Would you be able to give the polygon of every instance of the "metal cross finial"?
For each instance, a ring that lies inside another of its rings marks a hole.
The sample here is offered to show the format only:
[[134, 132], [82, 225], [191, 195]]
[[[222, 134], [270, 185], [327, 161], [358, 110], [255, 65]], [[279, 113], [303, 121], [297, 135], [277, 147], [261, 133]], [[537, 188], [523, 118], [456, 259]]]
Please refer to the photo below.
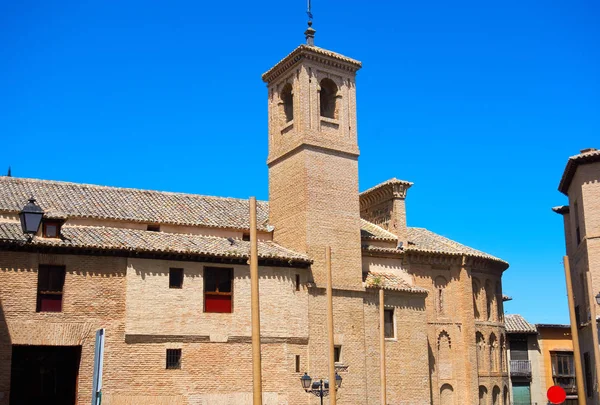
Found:
[[305, 35], [307, 43], [307, 45], [312, 46], [314, 46], [314, 35], [316, 31], [312, 27], [312, 21], [313, 17], [311, 9], [311, 0], [307, 0], [307, 14], [309, 19], [308, 20], [308, 27], [306, 31], [305, 30]]

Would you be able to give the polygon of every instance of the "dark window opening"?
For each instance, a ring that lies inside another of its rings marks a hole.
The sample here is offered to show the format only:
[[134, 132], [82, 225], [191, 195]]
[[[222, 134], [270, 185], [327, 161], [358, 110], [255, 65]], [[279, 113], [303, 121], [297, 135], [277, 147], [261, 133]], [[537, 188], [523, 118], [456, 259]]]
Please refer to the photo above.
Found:
[[333, 119], [337, 118], [337, 105], [336, 105], [338, 89], [336, 84], [329, 78], [324, 78], [320, 83], [320, 115], [324, 117]]
[[293, 93], [291, 84], [287, 83], [283, 88], [281, 92], [281, 101], [283, 104], [283, 110], [285, 118], [286, 123], [292, 121], [294, 117], [293, 104]]
[[170, 268], [169, 271], [169, 288], [182, 288], [183, 281], [184, 277], [184, 269], [180, 268]]
[[528, 348], [527, 339], [526, 335], [515, 336], [511, 337], [509, 345], [510, 345], [510, 360], [529, 360], [528, 353]]
[[180, 349], [167, 349], [166, 352], [166, 369], [181, 369], [181, 358], [182, 350]]
[[250, 241], [250, 234], [248, 233], [243, 233], [242, 240], [245, 241]]
[[574, 357], [572, 352], [551, 352], [552, 373], [554, 384], [562, 387], [568, 394], [572, 394], [576, 393], [576, 385], [574, 363]]
[[229, 268], [206, 267], [204, 270], [204, 312], [228, 313], [232, 313], [232, 296], [233, 274], [233, 269]]
[[576, 322], [577, 327], [579, 327], [581, 323], [581, 320], [580, 307], [578, 304], [575, 308], [575, 312]]
[[77, 383], [81, 357], [81, 346], [27, 346], [12, 345], [12, 359], [10, 367], [10, 404], [19, 405], [39, 404], [50, 405], [75, 405], [77, 401]]
[[58, 266], [40, 265], [38, 271], [38, 282], [37, 299], [36, 312], [62, 312], [62, 305], [63, 291], [65, 276], [65, 266]]
[[296, 291], [300, 291], [300, 275], [298, 274], [296, 274], [295, 279], [295, 287]]
[[44, 221], [43, 224], [42, 229], [42, 233], [43, 237], [50, 238], [59, 238], [60, 234], [60, 222], [50, 221]]
[[158, 232], [160, 231], [160, 225], [154, 225], [150, 224], [148, 225], [147, 226], [147, 231]]
[[593, 392], [592, 380], [593, 380], [592, 376], [592, 372], [589, 352], [585, 352], [584, 355], [585, 380], [585, 387], [586, 395], [587, 397], [591, 397]]
[[395, 337], [394, 330], [394, 310], [392, 309], [385, 309], [384, 312], [384, 332], [385, 338], [393, 338]]
[[341, 353], [342, 347], [340, 346], [334, 346], [334, 362], [341, 362]]
[[295, 372], [300, 372], [300, 355], [296, 355], [295, 358]]
[[573, 209], [574, 215], [575, 228], [576, 238], [576, 244], [579, 245], [581, 241], [580, 225], [579, 222], [578, 203], [574, 201], [574, 211]]

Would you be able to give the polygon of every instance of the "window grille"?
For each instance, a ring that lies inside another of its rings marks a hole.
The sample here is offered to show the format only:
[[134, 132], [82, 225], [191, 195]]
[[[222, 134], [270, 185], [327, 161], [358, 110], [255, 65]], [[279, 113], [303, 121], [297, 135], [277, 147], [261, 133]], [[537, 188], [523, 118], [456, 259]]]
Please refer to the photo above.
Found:
[[180, 349], [167, 349], [166, 352], [166, 369], [181, 369], [181, 358], [182, 350]]

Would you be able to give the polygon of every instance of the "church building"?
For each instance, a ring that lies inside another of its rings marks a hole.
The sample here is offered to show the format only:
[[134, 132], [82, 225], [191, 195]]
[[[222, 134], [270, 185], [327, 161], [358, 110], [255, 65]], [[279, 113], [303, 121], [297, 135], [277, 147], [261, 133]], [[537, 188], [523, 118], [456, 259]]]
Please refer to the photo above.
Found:
[[[412, 183], [394, 178], [359, 192], [356, 104], [356, 75], [361, 62], [314, 45], [314, 30], [309, 26], [306, 43], [297, 47], [262, 76], [268, 90], [268, 149], [269, 201], [258, 201], [258, 229], [263, 393], [265, 405], [318, 404], [319, 399], [303, 391], [299, 378], [306, 372], [315, 379], [328, 377], [328, 349], [325, 250], [331, 246], [335, 365], [344, 382], [336, 394], [339, 405], [379, 405], [384, 375], [388, 405], [510, 404], [501, 279], [509, 265], [503, 260], [448, 239], [427, 229], [407, 226], [405, 202]], [[0, 405], [45, 404], [89, 404], [101, 378], [102, 405], [244, 405], [252, 403], [249, 200], [0, 176]], [[35, 236], [25, 236], [18, 217], [29, 199], [45, 213]], [[385, 328], [385, 375], [381, 372], [379, 333]], [[380, 324], [379, 290], [385, 293], [384, 322]]]

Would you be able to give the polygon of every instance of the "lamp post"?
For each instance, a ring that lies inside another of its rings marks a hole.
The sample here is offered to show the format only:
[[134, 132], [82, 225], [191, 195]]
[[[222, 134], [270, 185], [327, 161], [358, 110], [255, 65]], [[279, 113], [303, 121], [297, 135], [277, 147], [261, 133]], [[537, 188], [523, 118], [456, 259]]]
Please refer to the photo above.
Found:
[[[329, 394], [329, 381], [327, 380], [319, 379], [319, 381], [315, 381], [313, 382], [311, 377], [305, 372], [303, 376], [300, 378], [302, 386], [306, 393], [311, 393], [316, 396], [320, 398], [321, 405], [323, 405], [323, 397], [328, 396]], [[335, 385], [337, 389], [341, 388], [342, 381], [342, 377], [336, 373], [335, 376]]]
[[22, 229], [23, 233], [29, 236], [30, 241], [38, 231], [41, 223], [44, 212], [42, 208], [36, 204], [36, 199], [32, 196], [27, 204], [23, 208], [19, 214]]

